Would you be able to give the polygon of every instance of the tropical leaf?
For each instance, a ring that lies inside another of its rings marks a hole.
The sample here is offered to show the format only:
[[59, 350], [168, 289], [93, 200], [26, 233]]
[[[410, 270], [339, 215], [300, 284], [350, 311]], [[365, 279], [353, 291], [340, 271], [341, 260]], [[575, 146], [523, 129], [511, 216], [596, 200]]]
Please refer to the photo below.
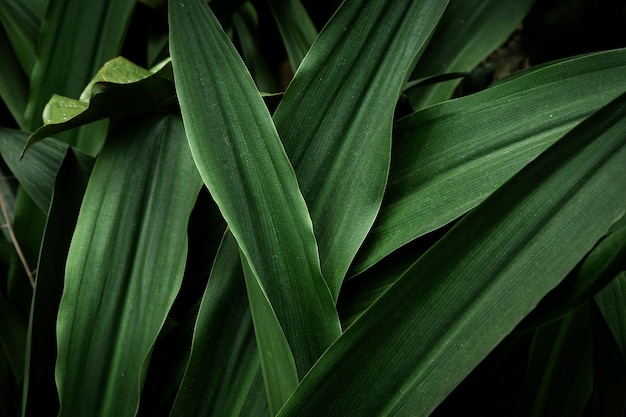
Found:
[[31, 146], [43, 139], [108, 117], [130, 113], [165, 112], [177, 109], [177, 102], [175, 94], [171, 64], [166, 63], [152, 71], [141, 68], [122, 58], [118, 57], [106, 63], [87, 86], [81, 95], [80, 99], [75, 99], [54, 95], [46, 105], [43, 115], [44, 125], [36, 130], [29, 138], [21, 153], [22, 157]]
[[363, 0], [350, 0], [345, 2], [328, 23], [300, 66], [274, 115], [274, 121], [293, 166], [310, 211], [319, 247], [322, 270], [335, 299], [351, 262], [370, 229], [379, 210], [388, 175], [394, 108], [412, 68], [447, 5], [447, 1], [413, 1], [375, 2]]
[[342, 335], [318, 361], [280, 412], [279, 417], [308, 415], [345, 416], [387, 415], [410, 416], [428, 415], [452, 390], [535, 306], [568, 273], [623, 214], [626, 207], [626, 140], [626, 95], [622, 95], [586, 120], [527, 166], [464, 218], [423, 256]]
[[[360, 272], [407, 243], [449, 223], [477, 205], [496, 189], [565, 133], [590, 114], [623, 92], [624, 88], [620, 82], [626, 75], [626, 49], [579, 57], [528, 71], [478, 94], [425, 109], [399, 120], [394, 127], [394, 144], [389, 182], [381, 211], [352, 268], [353, 275]], [[525, 117], [512, 117], [520, 113]]]
[[[184, 1], [170, 1], [170, 45], [176, 86], [189, 143], [202, 178], [221, 211], [252, 273], [272, 305], [269, 311], [266, 305], [250, 305], [266, 323], [255, 323], [255, 326], [281, 328], [290, 347], [300, 376], [304, 375], [321, 354], [340, 333], [340, 326], [332, 297], [320, 271], [317, 247], [306, 205], [298, 187], [296, 178], [262, 99], [236, 51], [210, 10], [200, 0]], [[290, 377], [278, 374], [270, 377], [265, 368], [263, 374], [279, 387], [279, 382]], [[291, 361], [291, 357], [274, 357], [268, 361], [282, 362], [276, 369], [284, 369], [284, 364]], [[260, 355], [272, 354], [261, 350]], [[291, 393], [282, 393], [283, 399]]]
[[57, 320], [58, 357], [56, 367], [56, 378], [61, 406], [60, 415], [134, 415], [139, 405], [139, 396], [145, 373], [145, 364], [180, 286], [187, 252], [186, 226], [201, 184], [187, 145], [181, 120], [178, 116], [157, 116], [126, 119], [123, 130], [111, 130], [106, 145], [96, 163], [87, 188], [68, 255], [64, 289]]

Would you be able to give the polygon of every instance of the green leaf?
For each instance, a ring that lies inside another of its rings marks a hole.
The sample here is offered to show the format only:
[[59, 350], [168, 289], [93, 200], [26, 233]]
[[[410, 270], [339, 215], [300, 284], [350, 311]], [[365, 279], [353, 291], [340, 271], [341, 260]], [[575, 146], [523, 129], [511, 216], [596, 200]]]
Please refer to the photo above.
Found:
[[294, 394], [279, 413], [280, 417], [310, 415], [341, 416], [387, 415], [404, 416], [427, 416], [468, 374], [535, 306], [573, 268], [624, 212], [626, 205], [626, 95], [622, 95], [579, 125], [527, 166], [464, 218], [422, 257], [329, 348], [303, 380]]
[[49, 413], [56, 415], [59, 409], [59, 403], [54, 374], [57, 353], [56, 344], [56, 313], [58, 309], [63, 289], [66, 260], [88, 178], [86, 173], [71, 149], [67, 149], [63, 162], [56, 177], [54, 192], [42, 243], [37, 271], [37, 283], [31, 307], [26, 363], [26, 376], [24, 384], [24, 399], [23, 404], [24, 416], [38, 416], [43, 408]]
[[88, 85], [79, 100], [53, 95], [43, 111], [44, 125], [36, 130], [29, 138], [22, 151], [22, 157], [30, 147], [44, 138], [111, 116], [131, 113], [152, 112], [165, 112], [177, 109], [177, 104], [173, 82], [171, 64], [165, 64], [154, 73], [139, 67], [122, 58], [118, 57], [108, 62]]
[[[194, 339], [190, 359], [173, 408], [170, 416], [226, 415], [239, 416], [250, 391], [260, 387], [253, 385], [256, 376], [260, 369], [259, 357], [252, 327], [252, 323], [241, 264], [239, 260], [239, 249], [231, 233], [227, 233], [224, 237], [213, 266], [210, 277], [203, 296], [194, 333]], [[295, 381], [289, 381], [295, 386], [299, 382], [294, 368]]]
[[28, 138], [28, 134], [15, 130], [0, 128], [0, 152], [3, 159], [13, 174], [42, 211], [47, 214], [52, 196], [54, 181], [67, 149], [67, 145], [51, 138], [42, 141], [40, 146], [24, 157], [22, 161], [19, 160], [20, 152]]
[[545, 297], [537, 307], [525, 320], [522, 324], [523, 328], [539, 325], [558, 318], [566, 314], [582, 304], [612, 281], [621, 271], [626, 270], [626, 225], [612, 232], [600, 242], [586, 257], [581, 263], [558, 287]]
[[27, 102], [28, 94], [28, 79], [25, 73], [20, 66], [17, 58], [10, 45], [4, 29], [0, 25], [0, 54], [3, 60], [0, 70], [0, 97], [19, 126], [23, 126], [24, 121], [23, 117]]
[[293, 166], [310, 211], [319, 247], [322, 270], [335, 299], [350, 264], [370, 229], [379, 210], [388, 176], [394, 108], [416, 59], [435, 27], [448, 1], [381, 1], [353, 0], [345, 2], [323, 30], [300, 66], [274, 115], [274, 121]]
[[557, 322], [538, 328], [535, 332], [529, 355], [526, 375], [520, 398], [518, 416], [523, 417], [559, 416], [572, 417], [582, 416], [593, 389], [593, 366], [592, 331], [589, 305], [585, 305]]
[[300, 0], [267, 0], [273, 14], [280, 33], [293, 71], [295, 72], [304, 58], [318, 34], [316, 29], [306, 10], [303, 6]]
[[624, 91], [621, 81], [626, 75], [626, 49], [579, 57], [528, 71], [509, 82], [503, 82], [481, 93], [428, 108], [400, 120], [395, 125], [391, 171], [382, 209], [352, 268], [353, 275], [362, 271], [403, 245], [452, 221], [477, 205], [491, 193], [566, 132], [590, 114]]
[[18, 383], [22, 381], [24, 374], [25, 351], [27, 331], [27, 320], [19, 311], [15, 306], [10, 303], [7, 299], [0, 295], [0, 348], [7, 359], [14, 379]]
[[41, 16], [43, 9], [31, 1], [17, 0], [5, 0], [0, 3], [0, 21], [11, 42], [12, 49], [17, 56], [25, 73], [30, 74], [35, 63], [37, 55], [36, 51], [41, 22]]
[[65, 275], [65, 286], [58, 314], [57, 333], [59, 354], [56, 366], [56, 376], [61, 406], [60, 415], [134, 415], [137, 409], [147, 360], [180, 286], [185, 265], [187, 249], [186, 225], [200, 188], [201, 184], [185, 139], [182, 123], [178, 115], [126, 118], [119, 129], [113, 129], [91, 175], [70, 247]]
[[258, 29], [258, 17], [255, 9], [251, 2], [246, 2], [232, 17], [233, 26], [237, 34], [242, 52], [242, 57], [256, 84], [259, 90], [266, 92], [274, 92], [278, 91], [278, 86], [262, 53], [258, 41], [259, 36]]
[[626, 272], [621, 272], [612, 282], [594, 297], [620, 349], [626, 361]]
[[[77, 98], [84, 87], [105, 62], [119, 55], [122, 44], [135, 4], [135, 0], [95, 0], [87, 2], [80, 0], [50, 0], [43, 21], [38, 47], [38, 55], [31, 77], [29, 102], [26, 111], [25, 126], [30, 132], [39, 127], [43, 108], [53, 94]], [[68, 138], [70, 143], [91, 154], [98, 152], [104, 132], [101, 125], [73, 132]]]
[[[470, 71], [499, 46], [500, 46], [522, 21], [536, 0], [489, 0], [476, 3], [464, 0], [452, 0], [410, 79], [418, 79], [439, 74]], [[423, 108], [449, 99], [460, 80], [455, 80], [412, 91], [409, 95], [413, 109]]]
[[[270, 322], [277, 318], [292, 351], [299, 375], [303, 376], [322, 353], [340, 334], [340, 327], [332, 296], [321, 274], [316, 243], [306, 205], [298, 187], [295, 175], [261, 97], [240, 58], [210, 10], [199, 0], [172, 0], [170, 4], [170, 45], [176, 86], [189, 143], [199, 171], [235, 238], [256, 279], [270, 301], [274, 311], [270, 312], [262, 305], [250, 307]], [[290, 361], [290, 358], [274, 357], [275, 361]]]
[[593, 341], [593, 368], [594, 372], [593, 389], [593, 415], [599, 417], [623, 417], [623, 413], [626, 408], [626, 366], [626, 361], [601, 312], [596, 306], [592, 305], [592, 309]]

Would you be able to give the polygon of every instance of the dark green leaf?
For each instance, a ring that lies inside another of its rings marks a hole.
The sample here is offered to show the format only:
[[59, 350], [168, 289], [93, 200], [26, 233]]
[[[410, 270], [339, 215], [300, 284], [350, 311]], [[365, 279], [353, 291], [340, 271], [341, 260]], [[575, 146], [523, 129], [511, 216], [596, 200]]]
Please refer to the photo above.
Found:
[[510, 82], [503, 82], [481, 93], [428, 108], [397, 121], [394, 130], [394, 142], [390, 177], [380, 214], [353, 266], [353, 273], [360, 272], [403, 245], [452, 221], [477, 205], [498, 187], [576, 124], [624, 91], [621, 81], [626, 77], [626, 49], [587, 55], [526, 72]]
[[557, 322], [538, 328], [535, 332], [528, 361], [527, 371], [522, 390], [518, 412], [518, 417], [550, 417], [554, 416], [573, 417], [582, 416], [593, 389], [592, 331], [589, 305], [585, 305]]
[[221, 415], [240, 416], [249, 391], [261, 389], [265, 395], [262, 386], [254, 386], [255, 378], [260, 369], [260, 363], [254, 336], [241, 263], [239, 261], [238, 246], [232, 235], [227, 233], [218, 252], [202, 301], [194, 334], [194, 342], [189, 362], [171, 416], [182, 416]]
[[3, 101], [18, 125], [22, 127], [24, 122], [23, 118], [28, 96], [28, 79], [25, 73], [20, 66], [16, 56], [9, 43], [4, 30], [0, 25], [0, 56], [2, 56], [2, 65], [0, 68], [0, 99]]
[[612, 282], [595, 296], [595, 299], [623, 355], [626, 361], [626, 272], [621, 272]]
[[49, 208], [55, 179], [68, 147], [64, 144], [51, 138], [42, 141], [38, 149], [33, 150], [20, 161], [19, 156], [28, 138], [28, 134], [20, 131], [0, 128], [0, 152], [5, 162], [18, 181], [25, 189], [43, 213], [47, 213]]
[[282, 38], [293, 71], [295, 72], [304, 58], [318, 34], [316, 29], [307, 12], [299, 0], [267, 0], [270, 6]]
[[[477, 2], [462, 0], [452, 0], [411, 77], [417, 79], [439, 74], [470, 71], [505, 41], [520, 23], [536, 0], [489, 0]], [[455, 80], [414, 90], [409, 93], [411, 103], [415, 109], [426, 107], [449, 99], [460, 80]], [[512, 64], [522, 67], [524, 57], [513, 56], [508, 59], [518, 60]]]
[[37, 283], [31, 308], [24, 393], [23, 416], [38, 416], [44, 408], [48, 413], [56, 415], [59, 408], [59, 403], [54, 374], [57, 353], [56, 344], [56, 315], [62, 295], [66, 260], [88, 178], [72, 150], [68, 150], [56, 178], [53, 197], [44, 234], [37, 271]]
[[424, 416], [429, 414], [460, 382], [535, 306], [569, 272], [624, 213], [626, 200], [626, 95], [622, 95], [579, 125], [527, 166], [464, 218], [422, 257], [335, 342], [310, 371], [280, 413], [280, 417], [310, 415], [341, 416]]

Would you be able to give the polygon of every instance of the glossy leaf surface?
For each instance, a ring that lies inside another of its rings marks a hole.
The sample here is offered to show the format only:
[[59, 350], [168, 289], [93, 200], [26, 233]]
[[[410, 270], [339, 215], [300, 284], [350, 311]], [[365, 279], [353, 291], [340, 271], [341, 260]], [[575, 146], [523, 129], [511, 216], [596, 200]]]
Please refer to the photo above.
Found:
[[175, 116], [149, 116], [126, 120], [124, 129], [111, 131], [106, 145], [94, 168], [83, 202], [68, 256], [64, 290], [58, 315], [57, 330], [59, 354], [56, 366], [56, 377], [61, 405], [60, 415], [133, 415], [138, 407], [140, 390], [143, 383], [144, 365], [180, 286], [187, 253], [186, 225], [201, 184], [187, 145], [181, 120]]

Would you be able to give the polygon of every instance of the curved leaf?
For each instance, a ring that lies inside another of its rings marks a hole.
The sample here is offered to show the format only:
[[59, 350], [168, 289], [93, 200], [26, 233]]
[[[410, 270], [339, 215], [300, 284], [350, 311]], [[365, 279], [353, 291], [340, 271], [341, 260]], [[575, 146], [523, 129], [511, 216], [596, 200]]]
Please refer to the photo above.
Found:
[[[201, 0], [171, 0], [170, 5], [170, 45], [176, 86], [189, 143], [200, 174], [223, 215], [253, 273], [271, 303], [274, 311], [269, 311], [262, 305], [250, 307], [270, 322], [277, 318], [293, 353], [299, 376], [303, 376], [322, 353], [340, 334], [340, 326], [332, 297], [321, 273], [316, 242], [308, 212], [293, 171], [263, 101], [243, 63], [214, 16]], [[275, 357], [271, 360], [289, 362], [290, 358]], [[276, 383], [283, 378], [278, 374]]]
[[324, 29], [301, 64], [274, 115], [274, 121], [296, 173], [303, 194], [309, 207], [319, 247], [322, 270], [335, 299], [351, 262], [370, 229], [379, 210], [388, 176], [394, 108], [415, 61], [429, 38], [446, 6], [448, 1], [385, 1], [347, 0], [343, 4]]
[[186, 225], [201, 186], [185, 137], [180, 116], [148, 116], [127, 119], [120, 130], [112, 130], [91, 175], [69, 251], [65, 276], [65, 286], [59, 309], [57, 325], [58, 351], [56, 374], [62, 416], [91, 415], [134, 415], [138, 407], [140, 390], [143, 383], [144, 365], [180, 286], [185, 265], [187, 249]]
[[427, 416], [477, 364], [489, 353], [582, 258], [626, 210], [626, 93], [583, 122], [527, 166], [464, 218], [422, 257], [337, 340], [312, 369], [280, 412], [279, 417], [310, 415], [341, 416]]
[[[410, 79], [418, 79], [439, 74], [470, 71], [506, 40], [506, 39], [522, 21], [536, 0], [489, 0], [477, 2], [462, 0], [451, 0], [449, 5]], [[433, 85], [410, 92], [409, 96], [414, 109], [423, 108], [449, 99], [460, 80], [456, 80]]]
[[520, 74], [509, 82], [504, 81], [481, 93], [428, 108], [399, 120], [394, 127], [394, 144], [389, 182], [379, 217], [352, 267], [354, 274], [362, 271], [403, 245], [452, 221], [477, 205], [502, 184], [566, 132], [590, 114], [624, 91], [621, 81], [626, 77], [626, 49], [593, 54], [549, 65]]
[[86, 88], [79, 100], [53, 95], [44, 110], [44, 125], [36, 130], [28, 139], [21, 153], [21, 158], [31, 146], [45, 138], [107, 117], [129, 113], [152, 112], [164, 112], [177, 109], [177, 102], [174, 89], [172, 71], [169, 63], [153, 73], [136, 66], [120, 57], [108, 62]]

